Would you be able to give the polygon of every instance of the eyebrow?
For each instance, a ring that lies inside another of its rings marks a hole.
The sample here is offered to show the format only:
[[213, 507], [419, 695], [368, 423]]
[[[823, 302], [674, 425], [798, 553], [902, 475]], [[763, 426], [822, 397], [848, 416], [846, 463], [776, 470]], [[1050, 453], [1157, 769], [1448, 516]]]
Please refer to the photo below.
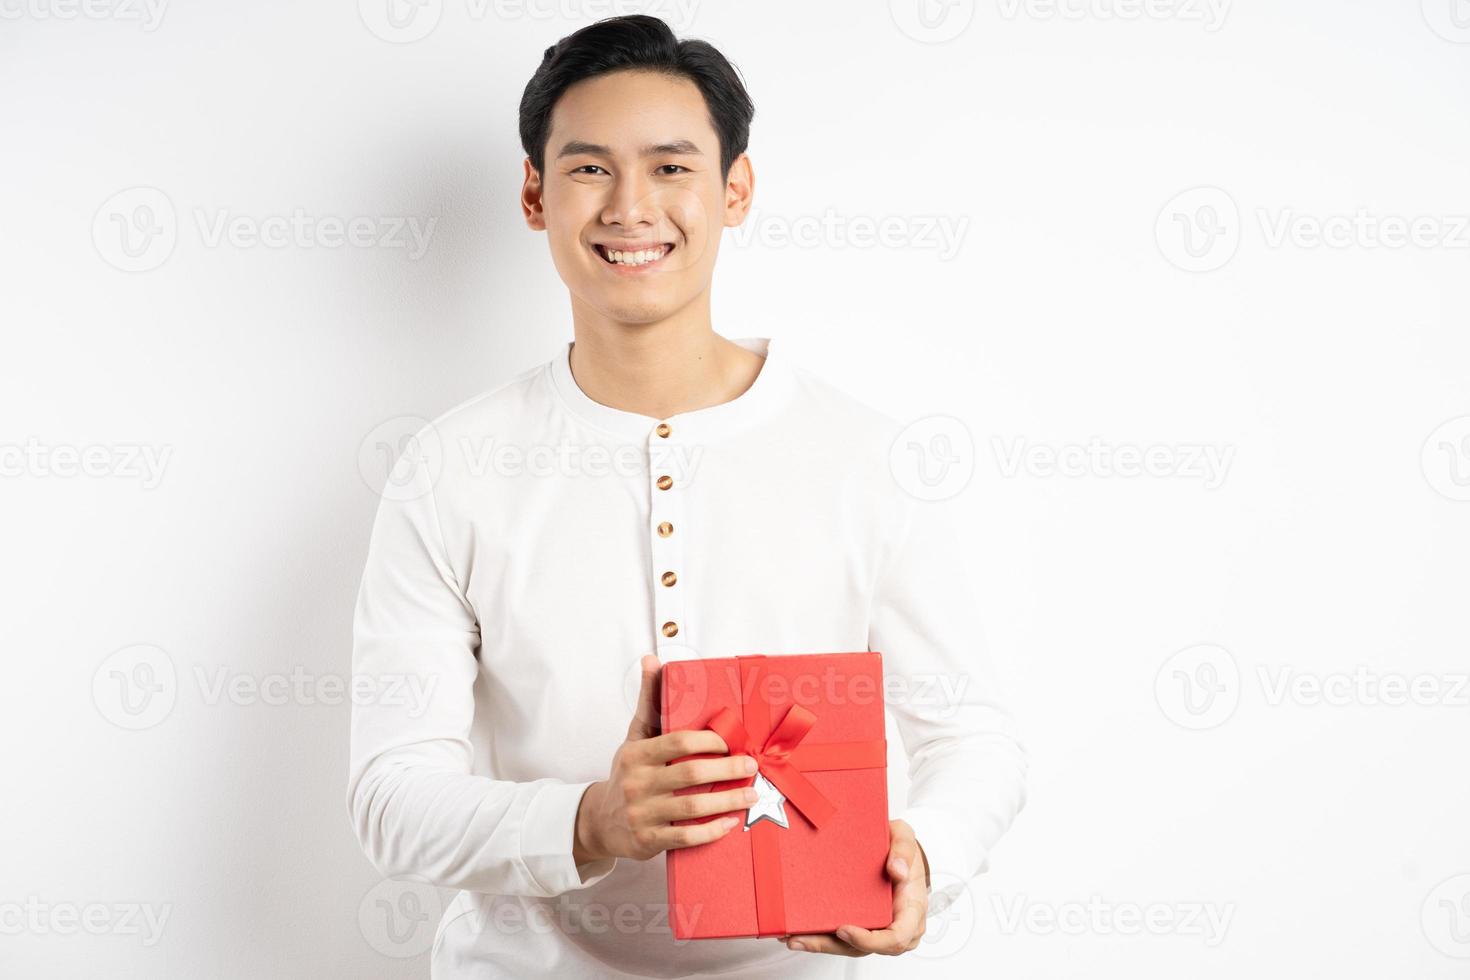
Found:
[[[642, 157], [666, 155], [704, 155], [696, 144], [686, 139], [679, 139], [672, 142], [646, 145], [638, 151]], [[584, 154], [608, 157], [614, 155], [609, 147], [580, 140], [571, 140], [564, 145], [556, 156], [559, 157]]]

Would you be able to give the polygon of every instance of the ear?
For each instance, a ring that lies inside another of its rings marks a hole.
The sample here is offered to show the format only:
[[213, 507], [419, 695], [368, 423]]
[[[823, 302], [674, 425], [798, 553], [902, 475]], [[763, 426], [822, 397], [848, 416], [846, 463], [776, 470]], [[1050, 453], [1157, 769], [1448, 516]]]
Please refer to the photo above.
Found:
[[747, 154], [743, 153], [732, 162], [725, 189], [725, 205], [724, 226], [735, 227], [743, 223], [753, 203], [754, 183], [753, 167]]
[[524, 162], [524, 180], [520, 200], [525, 221], [530, 229], [538, 231], [547, 230], [543, 210], [543, 196], [544, 190], [540, 176], [527, 156]]

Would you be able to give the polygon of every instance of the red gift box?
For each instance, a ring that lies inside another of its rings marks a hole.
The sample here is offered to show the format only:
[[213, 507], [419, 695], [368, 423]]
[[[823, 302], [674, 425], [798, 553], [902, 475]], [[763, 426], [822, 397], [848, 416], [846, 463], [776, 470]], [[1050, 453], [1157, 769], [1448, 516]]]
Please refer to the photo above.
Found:
[[[845, 924], [887, 929], [893, 918], [893, 886], [885, 871], [889, 842], [883, 691], [881, 653], [869, 652], [748, 657], [674, 661], [662, 667], [661, 718], [663, 732], [708, 728], [721, 734], [732, 754], [752, 754], [761, 767], [755, 777], [685, 788], [677, 793], [714, 792], [768, 781], [762, 803], [736, 813], [742, 822], [715, 842], [665, 851], [670, 924], [676, 939], [748, 937], [830, 932]], [[731, 815], [725, 812], [701, 820], [719, 820]], [[773, 807], [775, 790], [785, 799]]]

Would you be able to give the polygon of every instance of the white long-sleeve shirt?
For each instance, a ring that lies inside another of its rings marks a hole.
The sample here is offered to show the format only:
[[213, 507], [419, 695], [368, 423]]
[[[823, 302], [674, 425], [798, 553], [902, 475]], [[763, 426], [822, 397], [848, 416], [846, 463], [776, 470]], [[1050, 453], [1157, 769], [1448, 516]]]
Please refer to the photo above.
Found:
[[888, 682], [887, 711], [908, 759], [910, 783], [906, 804], [890, 811], [913, 826], [935, 880], [930, 912], [942, 908], [975, 873], [1023, 804], [1026, 761], [984, 648], [978, 612], [983, 605], [966, 564], [973, 546], [954, 533], [948, 501], [924, 501], [905, 491], [890, 468], [890, 448], [903, 426], [787, 361], [767, 337], [735, 341], [766, 358], [753, 386], [730, 402], [661, 419], [603, 406], [580, 390], [569, 367], [570, 342], [550, 361], [458, 406], [423, 427], [399, 459], [377, 512], [354, 618], [353, 682], [373, 695], [354, 697], [348, 803], [359, 841], [378, 870], [460, 891], [439, 924], [431, 958], [435, 978], [508, 977], [843, 976], [852, 959], [791, 951], [772, 938], [676, 942], [667, 923], [664, 858], [574, 863], [574, 817], [586, 786], [604, 777], [632, 716], [643, 653], [672, 659], [880, 650]]

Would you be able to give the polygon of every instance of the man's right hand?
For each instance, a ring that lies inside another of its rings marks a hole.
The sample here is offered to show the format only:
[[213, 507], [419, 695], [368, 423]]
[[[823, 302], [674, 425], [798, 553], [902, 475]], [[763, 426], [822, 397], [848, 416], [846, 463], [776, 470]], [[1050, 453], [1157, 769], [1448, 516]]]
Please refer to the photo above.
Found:
[[[717, 733], [709, 730], [686, 730], [660, 735], [658, 691], [660, 665], [656, 655], [644, 655], [638, 703], [625, 740], [614, 755], [608, 779], [590, 785], [582, 798], [576, 821], [573, 854], [578, 865], [610, 856], [646, 860], [668, 849], [692, 846], [719, 839], [740, 823], [740, 815], [673, 827], [670, 822], [746, 810], [758, 797], [753, 788], [674, 795], [674, 790], [705, 784], [744, 779], [755, 773], [758, 764], [748, 755], [724, 756], [729, 747]], [[668, 766], [672, 759], [701, 754], [719, 754], [720, 758], [691, 759]]]

